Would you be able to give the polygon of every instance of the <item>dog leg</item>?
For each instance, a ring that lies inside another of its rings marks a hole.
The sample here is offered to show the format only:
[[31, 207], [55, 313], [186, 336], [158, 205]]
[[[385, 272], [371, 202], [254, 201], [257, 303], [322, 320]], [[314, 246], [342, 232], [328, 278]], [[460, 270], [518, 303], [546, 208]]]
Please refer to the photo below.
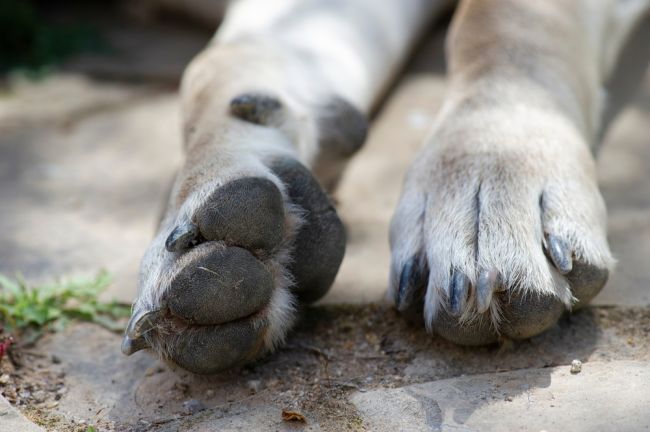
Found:
[[600, 125], [604, 83], [630, 27], [647, 7], [648, 2], [555, 0], [537, 2], [514, 0], [465, 0], [458, 8], [448, 36], [447, 48], [451, 87], [431, 136], [407, 173], [402, 196], [391, 224], [392, 263], [390, 293], [400, 311], [415, 319], [424, 319], [428, 328], [455, 342], [468, 345], [492, 343], [500, 337], [525, 338], [538, 334], [554, 324], [563, 312], [585, 305], [601, 290], [614, 263], [606, 239], [606, 209], [598, 188], [592, 147]]
[[171, 362], [196, 373], [211, 373], [252, 360], [282, 342], [292, 323], [297, 301], [311, 302], [323, 296], [333, 282], [344, 253], [346, 233], [322, 186], [333, 187], [347, 159], [363, 144], [366, 131], [365, 115], [396, 72], [418, 35], [432, 18], [436, 3], [429, 0], [384, 0], [379, 8], [375, 0], [282, 0], [241, 0], [234, 3], [212, 44], [191, 63], [184, 75], [181, 91], [186, 161], [177, 178], [159, 231], [143, 257], [139, 290], [122, 348], [128, 354], [149, 347]]

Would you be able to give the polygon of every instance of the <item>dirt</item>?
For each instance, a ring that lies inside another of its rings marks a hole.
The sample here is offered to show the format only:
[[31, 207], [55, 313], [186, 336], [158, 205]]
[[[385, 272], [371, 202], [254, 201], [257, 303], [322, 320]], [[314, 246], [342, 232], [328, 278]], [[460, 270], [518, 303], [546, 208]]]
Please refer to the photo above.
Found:
[[49, 429], [59, 422], [55, 420], [50, 420], [47, 412], [57, 406], [60, 399], [68, 392], [65, 383], [65, 373], [60, 366], [60, 359], [38, 351], [23, 348], [18, 340], [8, 350], [5, 356], [0, 359], [0, 392], [10, 403], [18, 408], [29, 418], [36, 423]]
[[[317, 424], [324, 430], [364, 430], [364, 426], [348, 397], [351, 392], [394, 387], [469, 374], [484, 373], [524, 368], [569, 365], [573, 360], [650, 359], [650, 308], [592, 308], [562, 319], [553, 329], [531, 340], [478, 348], [459, 347], [426, 333], [423, 328], [406, 323], [387, 305], [362, 306], [330, 306], [305, 309], [300, 325], [290, 336], [286, 345], [275, 353], [250, 365], [210, 377], [199, 377], [157, 361], [140, 378], [131, 400], [124, 402], [130, 411], [139, 410], [138, 418], [120, 419], [120, 415], [103, 416], [98, 410], [112, 409], [88, 404], [88, 420], [75, 420], [57, 413], [57, 405], [66, 395], [69, 385], [66, 370], [74, 366], [52, 354], [34, 349], [25, 350], [16, 345], [0, 364], [3, 380], [0, 389], [6, 398], [32, 420], [48, 429], [71, 431], [85, 430], [86, 424], [92, 424], [100, 430], [138, 431], [173, 430], [179, 426], [247, 412], [257, 406], [274, 406], [279, 420], [284, 409], [305, 416], [306, 425]], [[78, 328], [100, 339], [105, 337], [117, 346], [119, 337], [84, 323]], [[192, 400], [199, 401], [199, 412], [188, 413], [183, 403]], [[63, 339], [71, 339], [71, 335], [61, 335]], [[98, 359], [97, 369], [103, 366]]]

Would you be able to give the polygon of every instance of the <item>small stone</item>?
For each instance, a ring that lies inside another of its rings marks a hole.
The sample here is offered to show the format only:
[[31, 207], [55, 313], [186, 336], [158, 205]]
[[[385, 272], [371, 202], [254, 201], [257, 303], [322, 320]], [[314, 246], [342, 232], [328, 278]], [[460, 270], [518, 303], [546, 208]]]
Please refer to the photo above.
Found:
[[32, 398], [36, 403], [40, 403], [44, 401], [46, 399], [47, 395], [44, 391], [40, 390], [37, 390], [32, 394]]
[[214, 396], [215, 393], [214, 390], [210, 389], [208, 389], [205, 394], [206, 398], [210, 398]]
[[257, 393], [263, 388], [263, 384], [261, 380], [251, 380], [247, 382], [247, 386], [250, 392], [253, 393]]
[[0, 384], [7, 384], [9, 382], [10, 378], [10, 376], [9, 375], [5, 373], [0, 376]]
[[513, 400], [514, 399], [510, 396], [506, 396], [505, 399], [505, 401], [512, 402]]
[[573, 374], [577, 374], [581, 372], [582, 368], [582, 363], [580, 360], [576, 359], [574, 359], [571, 364], [571, 367], [570, 372]]
[[52, 355], [51, 356], [51, 361], [55, 364], [60, 364], [61, 362], [61, 358], [54, 354]]
[[195, 414], [206, 409], [206, 406], [200, 401], [195, 399], [191, 399], [184, 402], [183, 403], [183, 410], [186, 414], [190, 415]]

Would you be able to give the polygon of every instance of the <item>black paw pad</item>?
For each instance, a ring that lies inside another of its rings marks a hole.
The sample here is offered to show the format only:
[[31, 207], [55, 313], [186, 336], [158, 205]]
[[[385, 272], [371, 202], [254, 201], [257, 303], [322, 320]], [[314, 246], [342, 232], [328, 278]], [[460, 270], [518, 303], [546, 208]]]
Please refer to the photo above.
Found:
[[280, 244], [284, 235], [284, 205], [281, 193], [274, 183], [267, 179], [258, 177], [247, 177], [232, 181], [219, 188], [210, 196], [206, 202], [195, 214], [194, 221], [198, 227], [201, 236], [208, 240], [221, 240], [253, 250], [263, 250], [270, 252]]
[[555, 324], [565, 310], [564, 304], [556, 297], [552, 295], [532, 293], [525, 295], [518, 293], [509, 293], [501, 292], [499, 296], [503, 315], [500, 331], [506, 336], [513, 339], [525, 339], [536, 335], [546, 330]]
[[335, 97], [326, 105], [319, 110], [318, 124], [319, 144], [319, 152], [313, 167], [313, 172], [327, 190], [333, 190], [337, 185], [343, 169], [349, 158], [362, 147], [366, 139], [368, 127], [366, 116], [345, 100], [339, 97]]
[[608, 280], [609, 272], [607, 269], [597, 267], [593, 265], [580, 262], [581, 261], [574, 261], [573, 268], [570, 273], [566, 274], [565, 276], [569, 283], [573, 294], [579, 301], [574, 305], [574, 310], [584, 306], [592, 300], [602, 289]]
[[368, 122], [366, 116], [344, 99], [339, 97], [335, 97], [326, 106], [322, 108], [318, 122], [320, 142], [320, 146], [325, 153], [331, 153], [339, 157], [350, 157], [362, 147], [366, 139], [368, 128]]
[[491, 322], [488, 313], [478, 315], [468, 322], [463, 322], [457, 317], [452, 315], [443, 308], [441, 308], [432, 323], [432, 328], [437, 334], [450, 341], [459, 345], [474, 346], [488, 345], [498, 341], [498, 335]]
[[176, 339], [177, 343], [173, 346], [170, 356], [176, 364], [191, 372], [199, 374], [212, 374], [239, 365], [247, 363], [262, 353], [264, 347], [263, 340], [266, 329], [257, 327], [251, 320], [242, 320], [214, 327], [204, 327], [192, 329], [188, 332], [182, 334]]
[[297, 161], [290, 159], [281, 159], [272, 164], [271, 168], [286, 185], [290, 200], [304, 210], [303, 218], [305, 222], [296, 236], [293, 254], [293, 262], [288, 266], [296, 282], [295, 292], [301, 301], [312, 302], [323, 296], [332, 284], [340, 266], [345, 250], [346, 237], [344, 228], [333, 206], [322, 188], [307, 169]]
[[[175, 315], [194, 325], [216, 325], [251, 315], [269, 303], [273, 289], [273, 279], [261, 262], [245, 249], [234, 247], [220, 248], [215, 249], [185, 266], [173, 280], [165, 299], [170, 311]], [[200, 246], [209, 250], [214, 247], [206, 243]]]
[[231, 115], [251, 123], [268, 126], [272, 126], [281, 122], [281, 118], [284, 108], [280, 101], [275, 97], [261, 93], [245, 93], [234, 98], [230, 104], [230, 111]]

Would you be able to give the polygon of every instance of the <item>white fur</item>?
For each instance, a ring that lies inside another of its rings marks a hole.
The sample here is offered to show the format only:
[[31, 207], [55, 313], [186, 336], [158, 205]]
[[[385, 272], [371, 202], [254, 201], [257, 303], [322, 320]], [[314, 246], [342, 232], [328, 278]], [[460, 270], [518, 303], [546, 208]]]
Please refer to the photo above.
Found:
[[[508, 290], [551, 293], [570, 307], [572, 296], [566, 282], [550, 265], [543, 252], [544, 233], [550, 232], [569, 240], [577, 258], [609, 269], [614, 264], [605, 237], [605, 208], [597, 188], [594, 164], [588, 148], [599, 124], [603, 99], [602, 84], [632, 26], [648, 5], [648, 0], [612, 0], [603, 2], [560, 0], [524, 3], [545, 19], [556, 20], [562, 35], [540, 34], [535, 38], [565, 49], [557, 62], [541, 58], [538, 78], [548, 83], [548, 93], [499, 73], [468, 81], [473, 59], [481, 60], [481, 53], [463, 57], [457, 47], [474, 37], [480, 38], [497, 29], [516, 39], [529, 23], [498, 21], [499, 29], [467, 27], [462, 16], [456, 19], [449, 38], [451, 88], [430, 139], [408, 173], [403, 194], [391, 225], [392, 268], [390, 289], [394, 292], [402, 265], [416, 253], [423, 253], [430, 270], [425, 309], [426, 320], [431, 321], [441, 306], [452, 269], [463, 271], [474, 285], [480, 269], [498, 269]], [[284, 186], [265, 164], [273, 157], [290, 156], [311, 167], [319, 153], [317, 117], [331, 96], [342, 97], [367, 114], [375, 106], [416, 41], [445, 1], [419, 0], [237, 0], [232, 5], [213, 43], [189, 65], [182, 82], [183, 125], [187, 160], [177, 180], [165, 219], [144, 257], [137, 308], [157, 309], [174, 274], [202, 248], [191, 251], [176, 261], [164, 250], [164, 239], [175, 225], [188, 219], [214, 190], [231, 180], [247, 176], [263, 176], [275, 182], [286, 197]], [[261, 315], [270, 327], [264, 342], [269, 350], [282, 341], [294, 318], [290, 276], [284, 270], [300, 218], [287, 202], [286, 243], [270, 263], [277, 284], [271, 302]], [[282, 101], [287, 111], [281, 124], [271, 128], [249, 124], [228, 116], [228, 104], [234, 96], [251, 91], [268, 93]], [[472, 99], [488, 94], [500, 103], [472, 109]], [[490, 308], [493, 321], [499, 323], [499, 305], [493, 302]], [[467, 0], [459, 6], [463, 13], [481, 3]], [[191, 184], [189, 195], [180, 193]], [[501, 7], [498, 0], [491, 1], [495, 8]]]
[[[611, 270], [615, 263], [606, 240], [606, 210], [597, 185], [595, 165], [590, 149], [600, 126], [604, 82], [626, 36], [648, 2], [576, 2], [521, 3], [520, 8], [531, 8], [527, 16], [538, 16], [547, 23], [527, 23], [493, 19], [483, 28], [471, 28], [479, 22], [467, 18], [479, 7], [486, 6], [479, 1], [469, 0], [464, 2], [454, 21], [447, 45], [451, 72], [449, 93], [429, 139], [409, 170], [401, 199], [391, 225], [392, 268], [389, 295], [395, 297], [400, 272], [407, 260], [418, 254], [426, 259], [430, 273], [425, 300], [425, 320], [429, 326], [446, 301], [452, 270], [464, 273], [475, 287], [480, 270], [498, 270], [504, 289], [525, 294], [542, 293], [554, 295], [570, 309], [574, 300], [567, 282], [544, 255], [545, 234], [552, 234], [566, 240], [572, 249], [574, 259]], [[519, 78], [507, 64], [478, 55], [475, 46], [491, 38], [504, 46], [511, 42], [537, 40], [528, 53], [527, 64], [535, 66], [534, 77]], [[501, 314], [499, 303], [493, 301], [490, 308], [491, 319], [498, 331]], [[472, 294], [460, 320], [472, 320], [476, 311]], [[549, 27], [555, 27], [558, 34], [521, 34]], [[481, 33], [483, 38], [475, 41], [469, 30]], [[613, 26], [616, 30], [611, 42], [607, 31]], [[556, 53], [556, 57], [544, 56], [545, 49]], [[489, 3], [496, 8], [499, 0]]]

